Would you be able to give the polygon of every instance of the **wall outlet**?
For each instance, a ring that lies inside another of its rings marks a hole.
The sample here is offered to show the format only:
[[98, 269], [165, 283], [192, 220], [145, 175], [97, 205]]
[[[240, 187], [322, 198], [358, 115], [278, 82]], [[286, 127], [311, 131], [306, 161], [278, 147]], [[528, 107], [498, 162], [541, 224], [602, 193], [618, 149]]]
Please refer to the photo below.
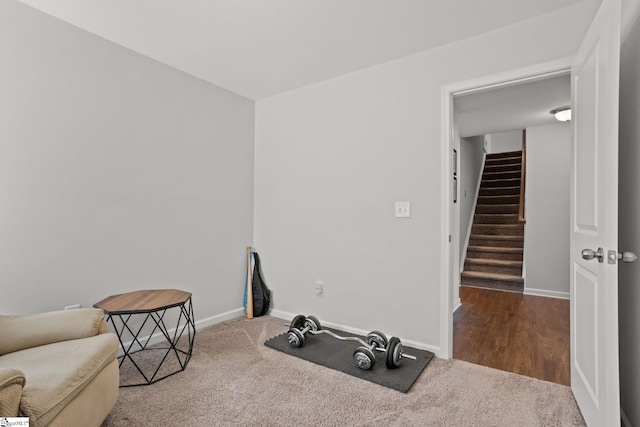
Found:
[[411, 218], [410, 202], [395, 202], [395, 217], [400, 218]]
[[79, 304], [73, 304], [75, 305], [66, 306], [64, 309], [67, 310], [78, 309], [82, 306]]
[[319, 280], [317, 280], [315, 284], [315, 292], [316, 296], [322, 296], [324, 292], [324, 285], [323, 281]]

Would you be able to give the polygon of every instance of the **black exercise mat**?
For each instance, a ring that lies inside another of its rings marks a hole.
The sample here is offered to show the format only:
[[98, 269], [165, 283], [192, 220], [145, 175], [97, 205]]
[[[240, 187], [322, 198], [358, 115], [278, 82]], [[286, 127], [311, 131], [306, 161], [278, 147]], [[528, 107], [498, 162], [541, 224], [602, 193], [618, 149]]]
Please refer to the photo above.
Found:
[[[287, 332], [265, 341], [265, 345], [285, 353], [377, 384], [391, 388], [406, 394], [418, 377], [434, 356], [432, 352], [403, 346], [403, 353], [416, 356], [416, 361], [405, 358], [401, 359], [400, 367], [393, 369], [387, 369], [385, 362], [387, 353], [375, 351], [376, 362], [372, 370], [364, 370], [357, 367], [352, 352], [362, 344], [354, 341], [342, 341], [325, 334], [312, 335], [307, 333], [304, 346], [297, 348], [290, 346], [287, 339]], [[358, 336], [329, 328], [325, 328], [341, 336]]]

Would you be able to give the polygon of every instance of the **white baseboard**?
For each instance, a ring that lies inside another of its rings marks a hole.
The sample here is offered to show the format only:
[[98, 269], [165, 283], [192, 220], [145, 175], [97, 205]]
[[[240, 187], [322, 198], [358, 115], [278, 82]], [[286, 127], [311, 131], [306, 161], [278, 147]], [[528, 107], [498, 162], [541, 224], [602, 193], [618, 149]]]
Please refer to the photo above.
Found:
[[[195, 325], [196, 333], [200, 329], [220, 323], [225, 321], [244, 316], [246, 311], [242, 307], [224, 313], [195, 321]], [[160, 331], [150, 336], [138, 337], [139, 342], [144, 342], [149, 338], [148, 346], [166, 342], [164, 335]], [[122, 346], [119, 349], [118, 356], [122, 356], [124, 353]], [[176, 328], [172, 328], [168, 330], [169, 336], [174, 333]], [[128, 348], [132, 341], [124, 342], [124, 346]]]
[[268, 315], [278, 318], [288, 320], [287, 324], [292, 320], [295, 315], [299, 314], [300, 313], [294, 314], [287, 312], [285, 312], [281, 310], [272, 309], [268, 311]]
[[196, 330], [206, 327], [214, 325], [225, 321], [234, 319], [240, 317], [245, 316], [245, 308], [241, 307], [218, 315], [212, 316], [208, 318], [202, 319], [195, 322]]
[[528, 288], [525, 287], [523, 291], [524, 295], [540, 296], [545, 297], [570, 300], [570, 294], [566, 292], [551, 291], [547, 290]]
[[420, 342], [401, 338], [403, 345], [409, 346], [417, 349], [429, 351], [435, 354], [436, 357], [444, 358], [442, 357], [440, 346], [435, 346]]
[[621, 406], [620, 411], [622, 423], [624, 427], [632, 427], [632, 425], [628, 418], [627, 417], [622, 407]]
[[[346, 332], [358, 335], [365, 336], [371, 331], [356, 328], [345, 325], [329, 322], [319, 318], [320, 323], [325, 326]], [[399, 337], [403, 345], [410, 346], [417, 349], [430, 351], [440, 357], [440, 348], [428, 344]], [[271, 310], [268, 314], [274, 317], [285, 319], [287, 324], [291, 321], [296, 314], [291, 313], [278, 310]]]

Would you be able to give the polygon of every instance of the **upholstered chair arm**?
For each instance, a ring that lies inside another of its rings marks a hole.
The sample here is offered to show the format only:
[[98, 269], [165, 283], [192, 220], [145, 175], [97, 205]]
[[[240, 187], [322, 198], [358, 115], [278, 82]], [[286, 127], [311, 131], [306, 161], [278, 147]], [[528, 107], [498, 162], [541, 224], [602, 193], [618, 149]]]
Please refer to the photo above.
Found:
[[39, 314], [22, 316], [0, 316], [0, 356], [9, 353], [25, 349], [57, 342], [83, 338], [94, 336], [107, 331], [107, 327], [104, 321], [104, 313], [101, 309], [89, 308], [51, 312]]
[[26, 382], [24, 374], [20, 370], [14, 369], [0, 368], [0, 415], [4, 417], [18, 417], [19, 406], [23, 388]]

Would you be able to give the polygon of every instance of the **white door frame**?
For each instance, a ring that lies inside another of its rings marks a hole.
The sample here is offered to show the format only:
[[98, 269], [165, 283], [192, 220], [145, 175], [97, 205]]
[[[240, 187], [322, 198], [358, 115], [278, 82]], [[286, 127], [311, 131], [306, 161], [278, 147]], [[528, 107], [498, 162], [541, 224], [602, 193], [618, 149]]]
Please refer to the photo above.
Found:
[[557, 60], [487, 76], [480, 77], [442, 86], [441, 91], [441, 190], [441, 277], [440, 308], [440, 350], [438, 356], [449, 360], [453, 354], [453, 303], [452, 299], [454, 283], [458, 283], [452, 275], [451, 271], [459, 272], [459, 268], [453, 269], [451, 263], [449, 235], [453, 239], [460, 237], [453, 235], [453, 228], [450, 219], [452, 196], [451, 172], [452, 170], [451, 159], [454, 117], [453, 112], [453, 100], [454, 96], [476, 93], [535, 81], [569, 73], [573, 57], [568, 57]]

